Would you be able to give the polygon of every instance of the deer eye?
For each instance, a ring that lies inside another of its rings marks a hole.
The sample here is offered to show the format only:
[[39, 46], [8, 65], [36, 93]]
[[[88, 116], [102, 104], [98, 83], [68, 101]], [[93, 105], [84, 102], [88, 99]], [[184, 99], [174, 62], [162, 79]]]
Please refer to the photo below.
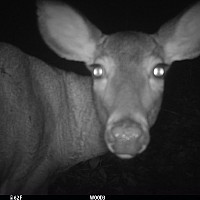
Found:
[[158, 64], [153, 68], [153, 74], [155, 78], [160, 78], [161, 79], [165, 77], [167, 70], [169, 66], [169, 65], [163, 63], [161, 64], [162, 63]]
[[92, 73], [93, 77], [96, 78], [102, 78], [104, 76], [105, 72], [105, 71], [102, 65], [98, 64], [93, 64], [91, 67], [93, 68]]

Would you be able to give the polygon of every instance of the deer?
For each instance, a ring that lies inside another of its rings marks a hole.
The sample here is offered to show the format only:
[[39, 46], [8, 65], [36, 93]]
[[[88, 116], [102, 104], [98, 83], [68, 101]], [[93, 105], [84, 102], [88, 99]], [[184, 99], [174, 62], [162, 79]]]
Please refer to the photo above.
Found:
[[61, 2], [43, 1], [37, 4], [38, 27], [42, 38], [48, 46], [52, 50], [59, 56], [68, 60], [83, 62], [87, 68], [91, 72], [91, 76], [86, 77], [50, 66], [38, 59], [23, 52], [18, 48], [10, 44], [1, 43], [0, 48], [0, 159], [0, 194], [48, 194], [48, 184], [57, 171], [68, 169], [76, 164], [104, 154], [109, 151], [121, 159], [130, 159], [143, 152], [147, 147], [150, 141], [150, 129], [154, 124], [160, 110], [164, 88], [164, 83], [167, 72], [174, 61], [178, 61], [195, 58], [200, 55], [200, 2], [194, 5], [180, 15], [160, 27], [156, 33], [152, 34], [130, 31], [119, 32], [108, 35], [103, 33], [84, 16], [70, 6]]

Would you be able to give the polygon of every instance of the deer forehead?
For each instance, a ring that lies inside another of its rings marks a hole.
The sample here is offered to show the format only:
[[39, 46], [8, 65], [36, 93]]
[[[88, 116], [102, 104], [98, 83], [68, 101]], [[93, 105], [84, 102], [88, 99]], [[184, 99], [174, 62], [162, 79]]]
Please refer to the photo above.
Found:
[[[148, 76], [153, 68], [156, 64], [162, 61], [160, 50], [156, 43], [152, 37], [142, 33], [128, 32], [122, 32], [124, 33], [119, 33], [108, 36], [99, 48], [100, 49], [97, 57], [94, 63], [100, 64], [103, 68], [105, 72], [104, 76], [100, 79], [94, 80], [94, 90], [100, 95], [105, 97], [105, 92], [111, 94], [108, 96], [112, 96], [112, 89], [117, 88], [117, 84], [120, 87], [124, 87], [121, 85], [131, 85], [133, 88], [133, 84], [136, 86], [141, 83], [145, 84], [144, 78], [148, 79]], [[114, 83], [115, 87], [112, 87]], [[157, 85], [155, 85], [156, 90]]]
[[112, 72], [117, 70], [122, 73], [128, 71], [128, 72], [137, 70], [133, 68], [140, 68], [144, 67], [148, 69], [149, 65], [146, 65], [148, 62], [150, 59], [153, 65], [153, 62], [158, 62], [158, 60], [161, 60], [161, 52], [159, 55], [158, 47], [153, 38], [148, 35], [142, 33], [132, 32], [123, 32], [121, 33], [117, 33], [107, 37], [103, 43], [99, 47], [97, 56], [95, 62], [100, 64], [104, 66], [107, 73], [112, 74]]

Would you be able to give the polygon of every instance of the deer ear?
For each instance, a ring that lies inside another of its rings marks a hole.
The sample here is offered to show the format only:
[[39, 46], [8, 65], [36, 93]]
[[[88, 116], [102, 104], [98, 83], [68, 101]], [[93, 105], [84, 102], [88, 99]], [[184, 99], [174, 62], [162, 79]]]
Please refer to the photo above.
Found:
[[101, 32], [87, 20], [83, 17], [76, 11], [67, 5], [50, 2], [43, 2], [38, 4], [38, 19], [39, 29], [41, 34], [47, 45], [59, 55], [59, 56], [70, 60], [81, 61], [88, 63], [94, 56], [96, 49], [96, 47], [101, 40], [102, 36]]
[[200, 55], [200, 2], [192, 7], [187, 11], [181, 15], [165, 25], [161, 27], [156, 38], [159, 44], [163, 47], [165, 59], [170, 62], [187, 59], [191, 59]]

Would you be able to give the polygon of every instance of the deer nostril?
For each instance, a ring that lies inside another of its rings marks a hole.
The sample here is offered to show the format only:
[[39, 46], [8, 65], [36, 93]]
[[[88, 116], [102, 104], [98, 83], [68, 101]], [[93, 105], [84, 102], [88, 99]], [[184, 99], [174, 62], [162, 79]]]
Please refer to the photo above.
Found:
[[138, 152], [139, 154], [143, 152], [147, 147], [147, 144], [143, 144], [141, 147], [141, 148]]
[[146, 148], [149, 142], [149, 135], [147, 130], [142, 128], [142, 126], [137, 123], [130, 123], [130, 121], [126, 122], [120, 123], [115, 123], [109, 131], [107, 131], [105, 137], [107, 145], [111, 152], [115, 153], [118, 157], [127, 159], [132, 157], [137, 154], [143, 152]]
[[141, 136], [142, 129], [141, 128], [141, 127], [135, 124], [130, 125], [128, 126], [125, 124], [124, 124], [120, 126], [116, 126], [111, 129], [111, 133], [115, 139], [118, 139], [123, 141], [134, 140], [135, 140]]

